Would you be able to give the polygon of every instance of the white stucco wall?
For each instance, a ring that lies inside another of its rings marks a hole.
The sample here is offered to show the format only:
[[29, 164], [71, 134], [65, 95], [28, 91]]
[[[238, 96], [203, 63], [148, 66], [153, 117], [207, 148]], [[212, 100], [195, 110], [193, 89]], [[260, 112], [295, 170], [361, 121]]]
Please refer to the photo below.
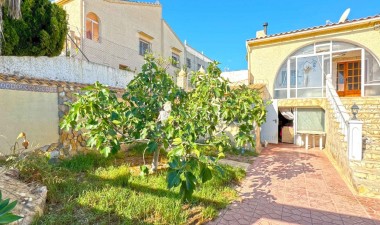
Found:
[[112, 87], [123, 88], [132, 80], [135, 75], [134, 73], [113, 68], [105, 66], [71, 58], [63, 57], [16, 57], [2, 56], [0, 59], [0, 73], [4, 74], [8, 74], [28, 77], [29, 78], [33, 78], [59, 81], [74, 82], [84, 84], [92, 84], [98, 81], [101, 83]]
[[162, 56], [165, 58], [171, 58], [173, 53], [177, 54], [180, 58], [180, 62], [178, 67], [173, 66], [173, 65], [169, 66], [168, 70], [169, 74], [175, 75], [173, 77], [175, 80], [177, 75], [178, 75], [178, 71], [181, 69], [185, 62], [185, 50], [184, 46], [181, 41], [174, 32], [171, 28], [166, 22], [166, 21], [162, 20], [163, 32], [163, 49]]
[[226, 72], [222, 72], [221, 76], [226, 79], [229, 80], [234, 86], [234, 84], [238, 85], [242, 85], [243, 84], [248, 85], [248, 70], [242, 70], [238, 71], [234, 71]]

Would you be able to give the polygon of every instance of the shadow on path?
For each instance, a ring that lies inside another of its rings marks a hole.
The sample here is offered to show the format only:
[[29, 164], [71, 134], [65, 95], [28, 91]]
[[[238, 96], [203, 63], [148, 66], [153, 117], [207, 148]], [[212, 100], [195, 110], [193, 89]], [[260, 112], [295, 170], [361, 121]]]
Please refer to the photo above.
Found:
[[252, 224], [346, 224], [380, 225], [380, 200], [370, 199], [354, 196], [321, 150], [313, 149], [308, 151], [293, 145], [271, 145], [256, 159], [247, 172], [247, 177], [239, 189], [241, 200], [233, 203], [214, 221], [209, 224], [235, 224], [239, 225]]

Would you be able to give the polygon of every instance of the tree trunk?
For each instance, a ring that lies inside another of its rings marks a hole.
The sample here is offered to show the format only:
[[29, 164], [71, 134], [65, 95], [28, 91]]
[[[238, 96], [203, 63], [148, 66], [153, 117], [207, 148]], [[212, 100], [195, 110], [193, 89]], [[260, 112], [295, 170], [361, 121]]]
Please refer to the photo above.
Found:
[[2, 46], [4, 38], [3, 33], [3, 18], [2, 5], [4, 4], [0, 4], [0, 57], [2, 54]]
[[161, 145], [154, 153], [152, 163], [152, 169], [151, 167], [152, 172], [156, 172], [158, 168], [159, 156], [160, 151], [161, 147]]

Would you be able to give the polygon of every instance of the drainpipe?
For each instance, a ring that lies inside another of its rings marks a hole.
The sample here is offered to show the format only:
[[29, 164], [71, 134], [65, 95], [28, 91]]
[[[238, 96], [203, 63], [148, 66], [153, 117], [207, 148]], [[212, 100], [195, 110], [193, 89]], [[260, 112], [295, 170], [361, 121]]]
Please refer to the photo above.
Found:
[[85, 50], [84, 43], [85, 27], [85, 4], [84, 0], [82, 0], [82, 5], [81, 3], [82, 10], [81, 15], [82, 13], [82, 19], [81, 30], [82, 34], [80, 35], [81, 37], [81, 44], [80, 48], [81, 47], [84, 52]]

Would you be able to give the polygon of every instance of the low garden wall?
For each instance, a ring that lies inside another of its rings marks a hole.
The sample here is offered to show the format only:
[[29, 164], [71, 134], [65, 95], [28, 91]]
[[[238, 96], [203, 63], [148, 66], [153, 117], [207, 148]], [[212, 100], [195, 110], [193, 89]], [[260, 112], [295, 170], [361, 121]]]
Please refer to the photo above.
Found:
[[80, 132], [71, 131], [67, 132], [59, 129], [59, 122], [70, 108], [65, 104], [71, 102], [76, 99], [74, 94], [79, 92], [81, 88], [98, 81], [109, 86], [116, 91], [122, 91], [127, 84], [133, 79], [134, 74], [129, 72], [67, 58], [63, 57], [50, 58], [44, 57], [0, 57], [0, 134], [0, 154], [11, 154], [13, 148], [22, 149], [21, 140], [15, 145], [16, 139], [19, 133], [24, 132], [29, 143], [28, 149], [40, 148], [53, 143], [57, 143], [54, 147], [61, 149], [61, 154], [75, 154], [79, 151], [85, 151], [85, 142]]

